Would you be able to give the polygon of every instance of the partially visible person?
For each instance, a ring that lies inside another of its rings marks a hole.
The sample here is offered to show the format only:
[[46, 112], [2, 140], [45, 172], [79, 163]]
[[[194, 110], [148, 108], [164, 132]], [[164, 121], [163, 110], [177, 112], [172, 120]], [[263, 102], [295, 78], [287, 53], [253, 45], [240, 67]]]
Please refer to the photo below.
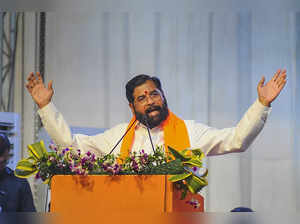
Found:
[[28, 182], [26, 179], [22, 179], [15, 176], [13, 170], [6, 166], [11, 156], [10, 151], [10, 143], [8, 137], [5, 135], [0, 133], [0, 212], [35, 212], [36, 210], [33, 201], [32, 193]]
[[251, 208], [245, 207], [237, 207], [233, 209], [229, 212], [254, 212]]

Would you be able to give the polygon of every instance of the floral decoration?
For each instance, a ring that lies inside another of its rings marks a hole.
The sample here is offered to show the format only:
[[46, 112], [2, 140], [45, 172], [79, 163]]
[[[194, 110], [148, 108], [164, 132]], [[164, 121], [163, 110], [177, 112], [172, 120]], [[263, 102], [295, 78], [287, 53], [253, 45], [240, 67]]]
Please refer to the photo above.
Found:
[[[96, 175], [170, 175], [169, 181], [174, 182], [176, 188], [182, 191], [181, 199], [185, 198], [188, 191], [195, 194], [208, 184], [206, 178], [208, 173], [207, 169], [203, 166], [202, 160], [205, 154], [199, 149], [186, 150], [178, 151], [170, 147], [168, 149], [169, 152], [167, 157], [162, 147], [156, 147], [154, 154], [148, 154], [143, 150], [136, 152], [132, 152], [127, 158], [122, 160], [118, 155], [105, 155], [97, 158], [94, 153], [90, 151], [84, 152], [79, 149], [71, 147], [60, 149], [56, 146], [52, 144], [48, 153], [43, 141], [41, 141], [28, 146], [29, 157], [19, 161], [15, 170], [15, 176], [22, 178], [26, 178], [32, 175], [50, 185], [51, 178], [55, 175], [87, 175], [91, 174]], [[205, 170], [199, 175], [199, 169]]]

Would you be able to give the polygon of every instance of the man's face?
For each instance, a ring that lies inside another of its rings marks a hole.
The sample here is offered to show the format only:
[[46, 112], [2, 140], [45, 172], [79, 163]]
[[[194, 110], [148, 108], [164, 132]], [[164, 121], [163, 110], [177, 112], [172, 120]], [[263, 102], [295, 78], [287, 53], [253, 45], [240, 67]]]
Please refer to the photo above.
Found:
[[9, 150], [8, 149], [4, 151], [4, 152], [0, 157], [0, 172], [3, 171], [8, 163], [9, 158], [10, 160], [11, 154], [9, 154]]
[[150, 128], [156, 127], [156, 126], [160, 125], [162, 121], [166, 119], [168, 115], [168, 109], [167, 104], [163, 96], [162, 92], [158, 89], [153, 81], [148, 80], [143, 84], [135, 88], [133, 94], [134, 102], [129, 104], [132, 111], [136, 116], [137, 120], [138, 120], [142, 123]]

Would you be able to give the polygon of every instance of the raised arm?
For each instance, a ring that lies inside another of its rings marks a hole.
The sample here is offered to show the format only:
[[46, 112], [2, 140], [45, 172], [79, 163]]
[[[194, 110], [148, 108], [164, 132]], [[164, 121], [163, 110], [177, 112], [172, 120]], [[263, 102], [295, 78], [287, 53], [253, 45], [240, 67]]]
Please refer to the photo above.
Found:
[[198, 147], [205, 151], [206, 154], [210, 156], [236, 152], [244, 152], [254, 140], [263, 128], [270, 110], [270, 105], [277, 97], [286, 84], [286, 70], [278, 70], [270, 81], [264, 85], [265, 78], [263, 76], [258, 84], [257, 89], [258, 95], [258, 99], [248, 110], [236, 126], [232, 128], [218, 129], [205, 126], [201, 124], [195, 124], [191, 130], [194, 130], [192, 136], [195, 136], [192, 139], [193, 147]]
[[47, 88], [45, 85], [42, 78], [40, 73], [38, 71], [35, 75], [32, 71], [28, 76], [27, 81], [26, 87], [28, 91], [32, 98], [39, 108], [38, 112], [41, 118], [42, 124], [43, 122], [44, 127], [51, 138], [57, 145], [67, 147], [74, 143], [72, 137], [70, 129], [68, 125], [65, 121], [62, 115], [57, 111], [55, 107], [51, 102], [52, 97], [54, 93], [52, 86], [52, 81], [49, 82]]
[[52, 81], [49, 82], [47, 87], [45, 86], [40, 73], [30, 73], [28, 77], [26, 86], [35, 103], [37, 104], [39, 108], [38, 113], [45, 129], [53, 141], [60, 147], [68, 147], [71, 145], [75, 148], [79, 148], [84, 152], [91, 151], [95, 153], [97, 157], [102, 154], [106, 154], [113, 146], [117, 140], [126, 129], [127, 125], [122, 125], [117, 127], [113, 129], [108, 130], [104, 133], [99, 134], [94, 136], [90, 136], [81, 134], [76, 134], [72, 136], [72, 134], [69, 126], [65, 120], [62, 114], [57, 110], [55, 106], [51, 101], [54, 92], [52, 86]]

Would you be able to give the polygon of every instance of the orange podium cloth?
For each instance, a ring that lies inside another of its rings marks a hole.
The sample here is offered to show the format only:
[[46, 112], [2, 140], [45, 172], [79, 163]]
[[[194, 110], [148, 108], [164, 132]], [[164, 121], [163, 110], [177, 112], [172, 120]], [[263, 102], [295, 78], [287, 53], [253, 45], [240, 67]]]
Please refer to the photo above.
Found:
[[[133, 212], [137, 213], [142, 212], [146, 213], [185, 212], [204, 212], [204, 201], [202, 195], [187, 195], [186, 199], [180, 201], [180, 193], [172, 187], [172, 183], [168, 181], [169, 176], [163, 175], [119, 175], [114, 176], [102, 175], [90, 175], [86, 176], [70, 175], [57, 175], [52, 178], [51, 185], [51, 202], [50, 211], [60, 214], [97, 214], [104, 215], [113, 212]], [[200, 208], [195, 208], [186, 202], [192, 198], [197, 199], [200, 204]]]

